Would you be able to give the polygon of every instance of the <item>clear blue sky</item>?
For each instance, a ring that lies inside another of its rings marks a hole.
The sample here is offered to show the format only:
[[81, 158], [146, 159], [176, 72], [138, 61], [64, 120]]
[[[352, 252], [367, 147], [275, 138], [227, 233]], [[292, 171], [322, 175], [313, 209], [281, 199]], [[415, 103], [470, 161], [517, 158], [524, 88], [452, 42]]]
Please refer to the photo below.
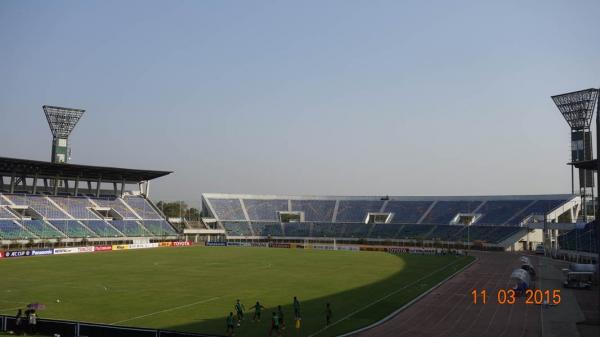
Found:
[[88, 110], [71, 136], [74, 163], [172, 170], [176, 173], [153, 184], [153, 198], [183, 199], [197, 205], [201, 192], [370, 195], [436, 195], [570, 193], [569, 129], [550, 99], [553, 94], [600, 86], [600, 2], [596, 1], [210, 1], [0, 1], [0, 111], [2, 135], [0, 155], [49, 160], [51, 135], [40, 107], [45, 104], [84, 108]]

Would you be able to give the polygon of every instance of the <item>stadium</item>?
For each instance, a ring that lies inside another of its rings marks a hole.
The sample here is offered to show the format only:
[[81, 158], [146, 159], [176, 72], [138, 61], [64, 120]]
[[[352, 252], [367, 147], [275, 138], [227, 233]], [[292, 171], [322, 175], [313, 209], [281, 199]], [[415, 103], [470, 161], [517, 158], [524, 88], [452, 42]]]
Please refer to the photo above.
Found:
[[[418, 194], [395, 189], [393, 173], [381, 178], [385, 190], [378, 194], [345, 195], [331, 177], [340, 173], [321, 160], [285, 144], [285, 138], [259, 135], [251, 126], [270, 123], [271, 116], [200, 116], [219, 136], [202, 135], [203, 144], [178, 143], [168, 151], [185, 153], [180, 160], [168, 160], [156, 144], [169, 134], [185, 133], [171, 125], [194, 124], [167, 109], [159, 122], [150, 117], [108, 117], [90, 108], [53, 105], [41, 106], [53, 139], [43, 152], [51, 151], [50, 161], [40, 160], [26, 144], [39, 148], [32, 135], [41, 133], [0, 104], [0, 122], [12, 128], [13, 139], [6, 135], [0, 163], [0, 336], [69, 337], [169, 337], [278, 336], [295, 337], [498, 336], [543, 337], [598, 336], [600, 332], [599, 252], [600, 142], [600, 89], [596, 87], [553, 95], [549, 92], [543, 97], [558, 109], [550, 112], [564, 118], [569, 127], [570, 192], [540, 194], [532, 187], [530, 193], [469, 195], [460, 190], [449, 196], [440, 180], [427, 178], [434, 193]], [[268, 161], [271, 179], [239, 187], [239, 181], [253, 179], [252, 174], [234, 180], [225, 165], [247, 168], [249, 161], [261, 161], [264, 147], [302, 157], [301, 165], [317, 162], [320, 170], [334, 172], [320, 184], [328, 193], [277, 192], [273, 186], [286, 186], [275, 172], [284, 166], [289, 180], [311, 180], [297, 172], [294, 161], [279, 167]], [[458, 147], [455, 151], [472, 171], [481, 170], [483, 179], [467, 177], [470, 184], [499, 188], [485, 180], [506, 168], [477, 166], [495, 154], [488, 156]], [[173, 102], [185, 101], [186, 82], [172, 91], [151, 92], [158, 79], [148, 80], [138, 68], [144, 93], [140, 111], [174, 93]], [[303, 118], [289, 115], [282, 134], [303, 140], [305, 148], [326, 147], [317, 132], [293, 127]], [[72, 133], [91, 113], [101, 136], [90, 141], [86, 147], [72, 141]], [[180, 175], [203, 181], [218, 180], [223, 189], [207, 193], [192, 182], [171, 185], [169, 179]], [[106, 145], [94, 146], [110, 138], [135, 150], [121, 157], [120, 149], [109, 148], [110, 158], [95, 154]], [[75, 163], [71, 157], [72, 146], [96, 159], [102, 165]], [[404, 149], [420, 145], [383, 132], [376, 134]], [[259, 138], [258, 151], [246, 156], [249, 146], [231, 135]], [[357, 136], [372, 120], [363, 112], [348, 138]], [[460, 168], [443, 166], [444, 157], [428, 159], [426, 165], [439, 166], [458, 176]], [[139, 58], [132, 57], [122, 68], [119, 62], [131, 55], [120, 55], [115, 69], [135, 68]], [[198, 147], [208, 148], [209, 156], [201, 156], [201, 166], [192, 160]], [[215, 76], [204, 90], [213, 94], [222, 78]], [[193, 210], [182, 205], [185, 195], [194, 194]], [[177, 201], [171, 202], [160, 196], [166, 190], [175, 191]], [[114, 103], [101, 102], [108, 109], [124, 109], [117, 97]], [[356, 147], [352, 163], [360, 166], [361, 147]], [[548, 156], [563, 158], [567, 151], [554, 148]], [[315, 129], [331, 117], [324, 113], [321, 120], [310, 120]], [[236, 123], [248, 123], [250, 131], [234, 130]], [[541, 177], [549, 163], [535, 162]], [[228, 83], [225, 96], [236, 94], [236, 86]], [[152, 20], [154, 25], [167, 17], [166, 11]], [[172, 48], [176, 60], [170, 66], [185, 59]], [[222, 158], [239, 154], [232, 165]], [[119, 86], [119, 78], [113, 77], [108, 86]], [[158, 162], [168, 169], [148, 169]], [[412, 168], [411, 176], [428, 175]], [[26, 114], [42, 120], [40, 111]], [[348, 122], [335, 119], [334, 128]], [[505, 166], [523, 165], [506, 160]], [[503, 140], [493, 139], [494, 144], [506, 145]], [[430, 137], [428, 128], [418, 132]], [[468, 134], [469, 145], [477, 138]], [[397, 156], [383, 151], [379, 156]], [[247, 186], [262, 187], [250, 192]], [[37, 92], [44, 99], [52, 95]]]
[[[598, 239], [595, 222], [577, 224], [594, 215], [594, 198], [586, 194], [591, 188], [581, 188], [579, 194], [478, 196], [306, 196], [205, 193], [201, 196], [202, 209], [200, 221], [168, 217], [149, 198], [150, 182], [174, 172], [68, 164], [69, 136], [85, 110], [50, 106], [43, 106], [53, 137], [51, 162], [0, 157], [0, 174], [2, 181], [0, 199], [0, 236], [3, 278], [6, 283], [2, 300], [4, 315], [24, 306], [41, 309], [48, 319], [39, 319], [35, 333], [66, 336], [223, 336], [223, 314], [239, 299], [249, 317], [254, 300], [268, 314], [277, 304], [282, 326], [305, 336], [398, 335], [398, 331], [427, 335], [445, 331], [450, 335], [515, 334], [536, 336], [545, 329], [566, 334], [593, 332], [597, 309], [584, 290], [564, 290], [560, 280], [572, 274], [576, 286], [597, 287], [596, 274], [574, 270], [562, 275], [569, 262], [594, 267], [598, 262]], [[518, 297], [511, 306], [500, 303], [476, 309], [478, 287], [494, 293], [507, 289], [551, 289], [563, 291], [549, 312], [535, 308], [549, 306], [550, 299]], [[262, 322], [253, 316], [253, 323], [238, 321], [237, 334], [257, 337], [268, 330], [268, 318]], [[17, 317], [2, 316], [2, 331], [18, 331]], [[304, 314], [291, 316], [290, 296], [301, 297]], [[338, 309], [332, 321], [323, 326], [321, 312], [326, 304]], [[276, 284], [275, 289], [251, 282], [266, 275]], [[442, 315], [432, 327], [423, 327], [428, 316]], [[473, 323], [473, 309], [479, 316], [491, 314], [492, 318]], [[593, 161], [587, 156], [585, 161], [574, 161], [573, 166], [579, 169]], [[180, 284], [171, 290], [160, 289], [160, 283]], [[200, 271], [188, 268], [190, 264], [204, 266]], [[459, 323], [462, 318], [472, 322], [466, 327]], [[593, 97], [597, 101], [597, 89], [588, 89]]]

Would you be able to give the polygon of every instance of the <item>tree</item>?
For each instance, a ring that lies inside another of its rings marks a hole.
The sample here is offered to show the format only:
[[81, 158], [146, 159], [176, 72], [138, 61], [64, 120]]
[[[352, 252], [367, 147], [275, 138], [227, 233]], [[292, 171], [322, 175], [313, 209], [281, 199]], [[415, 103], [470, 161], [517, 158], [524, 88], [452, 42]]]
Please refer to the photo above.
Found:
[[199, 221], [201, 216], [200, 215], [200, 210], [194, 207], [188, 208], [188, 205], [183, 201], [165, 202], [167, 201], [157, 201], [156, 205], [167, 217], [174, 218], [178, 218], [180, 217], [192, 221]]

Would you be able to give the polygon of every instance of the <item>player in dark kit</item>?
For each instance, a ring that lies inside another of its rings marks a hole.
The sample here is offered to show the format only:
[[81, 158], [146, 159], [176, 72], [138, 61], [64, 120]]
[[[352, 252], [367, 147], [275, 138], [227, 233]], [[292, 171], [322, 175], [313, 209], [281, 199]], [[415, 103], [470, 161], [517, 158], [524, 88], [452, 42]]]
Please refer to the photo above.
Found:
[[297, 297], [294, 296], [293, 303], [294, 315], [296, 320], [300, 319], [301, 315], [300, 314], [300, 303], [297, 298]]
[[265, 307], [263, 306], [257, 301], [255, 305], [253, 306], [254, 310], [254, 314], [253, 319], [254, 322], [260, 322], [261, 316], [261, 312]]
[[228, 336], [235, 336], [234, 332], [235, 324], [235, 319], [233, 315], [233, 312], [230, 312], [230, 313], [226, 320], [227, 328], [226, 332]]
[[329, 326], [331, 322], [332, 314], [332, 310], [329, 302], [328, 304], [327, 302], [326, 307], [325, 313], [326, 317], [326, 325]]

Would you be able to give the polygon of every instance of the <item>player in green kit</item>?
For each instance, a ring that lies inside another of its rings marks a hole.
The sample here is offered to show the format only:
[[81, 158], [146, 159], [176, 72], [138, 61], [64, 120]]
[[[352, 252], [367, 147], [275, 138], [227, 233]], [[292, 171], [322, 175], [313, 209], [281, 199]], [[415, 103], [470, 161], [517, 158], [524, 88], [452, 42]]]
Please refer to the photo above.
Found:
[[285, 330], [286, 325], [285, 327], [284, 314], [281, 305], [278, 306], [278, 311], [277, 313], [279, 321], [280, 328], [283, 330]]
[[253, 319], [254, 322], [260, 322], [261, 316], [261, 310], [265, 308], [264, 306], [263, 306], [257, 301], [255, 305], [253, 306], [254, 310], [254, 314]]
[[269, 337], [271, 337], [273, 332], [275, 331], [277, 334], [277, 336], [281, 336], [281, 334], [279, 322], [279, 318], [276, 313], [277, 312], [273, 312], [272, 314], [271, 327], [269, 333]]
[[241, 304], [239, 299], [237, 299], [235, 306], [234, 305], [236, 311], [237, 319], [238, 320], [237, 324], [238, 328], [240, 326], [242, 321], [243, 321], [244, 316], [244, 312], [245, 308], [243, 304]]
[[230, 312], [230, 313], [226, 320], [227, 328], [226, 332], [228, 336], [235, 336], [234, 332], [235, 324], [235, 319], [233, 315], [233, 312]]

